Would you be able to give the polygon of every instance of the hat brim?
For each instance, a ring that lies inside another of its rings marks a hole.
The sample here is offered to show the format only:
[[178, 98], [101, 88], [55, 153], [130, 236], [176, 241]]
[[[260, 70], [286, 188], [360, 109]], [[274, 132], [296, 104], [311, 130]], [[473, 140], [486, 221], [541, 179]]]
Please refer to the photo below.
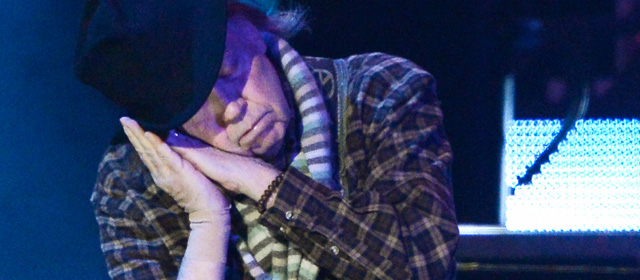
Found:
[[118, 2], [102, 0], [98, 1], [90, 0], [85, 7], [85, 13], [78, 46], [75, 69], [79, 79], [95, 88], [115, 103], [123, 108], [147, 130], [154, 131], [165, 131], [178, 127], [188, 120], [198, 111], [209, 95], [216, 81], [224, 53], [226, 33], [226, 0], [201, 0], [181, 1], [161, 0], [151, 1], [123, 0]]

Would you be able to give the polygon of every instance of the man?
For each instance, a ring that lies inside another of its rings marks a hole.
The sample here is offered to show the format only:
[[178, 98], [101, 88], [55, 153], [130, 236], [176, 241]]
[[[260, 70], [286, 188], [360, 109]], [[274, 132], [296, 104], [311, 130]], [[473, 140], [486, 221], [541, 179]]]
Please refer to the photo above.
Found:
[[283, 19], [297, 19], [296, 14], [282, 14], [274, 19], [245, 4], [229, 3], [224, 14], [225, 1], [202, 0], [188, 1], [103, 1], [86, 9], [89, 18], [80, 41], [76, 69], [81, 80], [95, 87], [131, 114], [121, 119], [127, 142], [113, 141], [100, 165], [98, 180], [92, 198], [101, 232], [101, 241], [112, 279], [217, 279], [225, 278], [285, 279], [447, 279], [453, 277], [455, 266], [453, 259], [458, 237], [449, 174], [452, 155], [444, 133], [432, 76], [409, 61], [382, 54], [359, 55], [339, 60], [300, 57], [280, 36], [287, 33]]

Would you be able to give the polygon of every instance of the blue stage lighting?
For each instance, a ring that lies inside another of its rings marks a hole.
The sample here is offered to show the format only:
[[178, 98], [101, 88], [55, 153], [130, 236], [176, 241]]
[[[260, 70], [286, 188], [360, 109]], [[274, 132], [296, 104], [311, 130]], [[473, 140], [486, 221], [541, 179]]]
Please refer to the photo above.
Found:
[[[550, 162], [542, 166], [540, 174], [533, 175], [532, 184], [517, 186], [513, 194], [506, 199], [506, 226], [508, 230], [517, 231], [555, 232], [592, 231], [599, 232], [640, 231], [640, 121], [635, 119], [589, 119], [577, 121], [574, 130], [570, 131], [566, 140], [560, 143], [558, 151], [550, 156]], [[544, 149], [561, 127], [561, 120], [514, 120], [507, 131], [504, 155], [503, 186], [513, 186], [517, 185], [517, 179]]]

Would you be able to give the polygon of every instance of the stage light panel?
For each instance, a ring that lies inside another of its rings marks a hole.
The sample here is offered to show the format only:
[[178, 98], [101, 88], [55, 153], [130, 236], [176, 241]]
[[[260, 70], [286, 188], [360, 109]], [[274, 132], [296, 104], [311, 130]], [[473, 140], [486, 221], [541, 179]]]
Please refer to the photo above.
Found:
[[[540, 174], [533, 175], [532, 184], [515, 187], [514, 194], [506, 198], [506, 228], [511, 231], [570, 232], [594, 231], [599, 232], [640, 231], [640, 121], [636, 119], [587, 119], [577, 121], [575, 128], [568, 133], [567, 139], [559, 144], [558, 151], [550, 156], [550, 162], [542, 166]], [[503, 187], [512, 187], [517, 185], [517, 177], [523, 175], [527, 167], [532, 165], [537, 155], [541, 154], [560, 129], [562, 124], [560, 120], [514, 120], [508, 127], [505, 139], [503, 181]]]

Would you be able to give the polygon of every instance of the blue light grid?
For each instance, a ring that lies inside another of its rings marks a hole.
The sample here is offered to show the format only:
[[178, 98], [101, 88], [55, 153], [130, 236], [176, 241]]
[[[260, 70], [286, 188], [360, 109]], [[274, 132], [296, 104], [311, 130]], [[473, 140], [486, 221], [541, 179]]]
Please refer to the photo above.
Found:
[[[541, 173], [533, 176], [532, 184], [517, 187], [514, 194], [506, 199], [506, 228], [512, 231], [561, 232], [617, 232], [640, 231], [640, 121], [636, 119], [587, 119], [578, 121], [574, 130], [569, 132], [566, 140], [560, 143], [558, 151], [550, 156], [550, 162], [542, 166]], [[514, 187], [517, 183], [517, 176], [522, 176], [538, 155], [542, 152], [561, 128], [561, 120], [514, 120], [508, 130], [506, 137], [503, 185]]]

